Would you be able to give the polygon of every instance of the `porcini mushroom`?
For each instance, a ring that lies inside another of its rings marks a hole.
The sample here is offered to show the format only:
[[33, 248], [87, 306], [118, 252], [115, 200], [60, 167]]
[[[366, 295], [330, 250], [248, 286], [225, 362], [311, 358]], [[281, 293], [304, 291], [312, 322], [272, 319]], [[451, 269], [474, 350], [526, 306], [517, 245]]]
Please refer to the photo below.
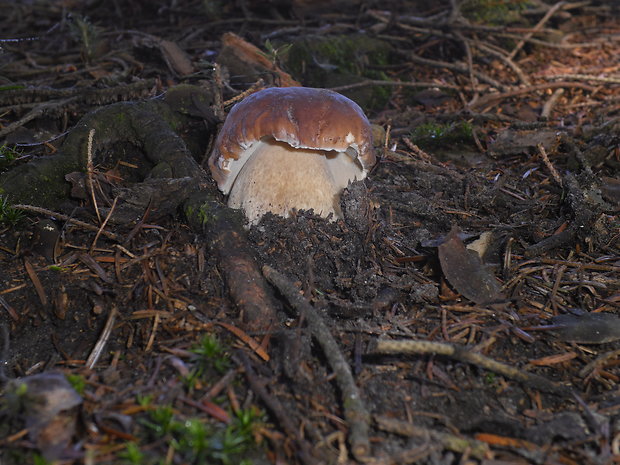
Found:
[[209, 161], [210, 170], [221, 191], [229, 195], [228, 204], [231, 208], [242, 208], [251, 225], [256, 224], [265, 213], [270, 212], [286, 218], [292, 210], [313, 209], [315, 214], [326, 217], [331, 214], [333, 218], [341, 217], [339, 202], [342, 191], [352, 181], [364, 179], [375, 162], [370, 124], [360, 107], [351, 100], [335, 92], [323, 89], [289, 87], [264, 89], [249, 96], [232, 108], [219, 134]]

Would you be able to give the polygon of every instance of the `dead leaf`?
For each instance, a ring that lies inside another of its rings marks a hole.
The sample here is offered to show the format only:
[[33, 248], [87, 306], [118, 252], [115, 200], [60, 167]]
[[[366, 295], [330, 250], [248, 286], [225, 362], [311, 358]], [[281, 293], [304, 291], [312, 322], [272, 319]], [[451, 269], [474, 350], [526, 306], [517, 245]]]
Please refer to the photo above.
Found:
[[458, 227], [453, 227], [443, 244], [439, 246], [438, 252], [442, 270], [449, 283], [463, 296], [477, 304], [483, 304], [493, 302], [503, 298], [501, 291], [501, 287], [493, 275], [484, 265], [476, 252], [468, 250], [459, 237]]
[[82, 398], [74, 389], [63, 374], [58, 372], [47, 372], [13, 380], [7, 384], [5, 395], [8, 401], [14, 406], [21, 406], [19, 413], [24, 415], [24, 421], [30, 437], [44, 457], [48, 460], [60, 459], [75, 433], [78, 413], [76, 409], [82, 402]]
[[41, 303], [44, 307], [47, 306], [48, 300], [44, 289], [31, 263], [26, 259], [24, 259], [24, 267], [34, 286]]
[[160, 40], [159, 45], [160, 49], [165, 60], [171, 70], [180, 76], [185, 76], [194, 72], [195, 71], [192, 63], [188, 55], [174, 42], [166, 40]]

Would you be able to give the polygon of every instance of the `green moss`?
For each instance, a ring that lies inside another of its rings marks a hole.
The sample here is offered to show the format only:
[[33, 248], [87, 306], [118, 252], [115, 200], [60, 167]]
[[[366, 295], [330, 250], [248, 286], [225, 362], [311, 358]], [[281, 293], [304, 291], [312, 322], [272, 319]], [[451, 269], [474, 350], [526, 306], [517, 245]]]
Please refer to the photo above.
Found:
[[521, 12], [534, 4], [529, 0], [465, 0], [461, 6], [461, 11], [463, 15], [474, 23], [492, 25], [503, 25], [522, 21], [522, 17]]
[[447, 145], [467, 143], [473, 143], [473, 130], [470, 123], [465, 121], [454, 124], [440, 124], [431, 122], [420, 125], [413, 130], [410, 137], [413, 142], [423, 148], [433, 148], [442, 145]]
[[129, 441], [125, 445], [125, 450], [120, 453], [119, 456], [124, 462], [133, 465], [141, 465], [145, 463], [145, 458], [138, 445], [134, 442]]
[[69, 382], [73, 388], [78, 394], [83, 395], [86, 387], [86, 380], [83, 375], [75, 374], [67, 374], [66, 377]]
[[[291, 72], [294, 77], [302, 81], [305, 86], [327, 88], [350, 84], [368, 79], [377, 80], [389, 80], [384, 72], [373, 67], [390, 64], [392, 49], [388, 43], [362, 34], [336, 36], [313, 36], [305, 37], [293, 43], [284, 58], [286, 68]], [[371, 86], [343, 92], [364, 108], [379, 108], [385, 105], [391, 94], [391, 87]]]
[[[254, 433], [263, 423], [264, 414], [255, 408], [251, 408], [239, 410], [225, 427], [219, 427], [206, 422], [204, 418], [180, 418], [170, 406], [163, 406], [149, 411], [149, 417], [141, 421], [142, 425], [146, 427], [154, 438], [164, 442], [175, 450], [178, 458], [185, 463], [196, 464], [206, 463], [224, 465], [250, 463], [241, 457], [255, 448]], [[137, 445], [128, 450], [130, 456], [123, 454], [124, 458], [130, 462], [139, 455], [142, 460], [149, 460], [142, 454], [137, 454]]]
[[307, 37], [297, 41], [293, 44], [288, 52], [287, 64], [293, 72], [302, 74], [303, 68], [315, 67], [321, 70], [326, 74], [333, 72], [347, 73], [360, 76], [379, 78], [378, 74], [368, 68], [368, 64], [377, 65], [384, 65], [388, 64], [389, 45], [382, 41], [360, 34], [345, 36]]

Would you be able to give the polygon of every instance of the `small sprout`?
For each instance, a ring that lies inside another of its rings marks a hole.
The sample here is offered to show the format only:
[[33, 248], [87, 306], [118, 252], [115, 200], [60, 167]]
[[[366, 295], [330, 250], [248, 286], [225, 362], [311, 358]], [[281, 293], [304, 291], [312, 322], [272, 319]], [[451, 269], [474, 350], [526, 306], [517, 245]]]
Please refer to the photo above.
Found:
[[92, 24], [87, 17], [83, 17], [79, 15], [72, 15], [69, 22], [68, 22], [71, 35], [81, 46], [81, 55], [85, 63], [90, 63], [97, 55], [100, 43], [100, 38], [101, 28], [98, 27]]
[[285, 44], [278, 47], [274, 46], [268, 38], [263, 45], [267, 51], [266, 53], [261, 52], [261, 54], [271, 62], [275, 66], [279, 64], [280, 58], [286, 57], [293, 44]]
[[153, 399], [153, 395], [151, 394], [144, 395], [138, 394], [136, 399], [139, 405], [144, 408], [150, 407], [152, 403]]
[[25, 217], [24, 213], [20, 210], [12, 207], [9, 202], [5, 197], [0, 196], [0, 226], [12, 227], [16, 225], [24, 219]]
[[196, 356], [195, 359], [196, 365], [194, 371], [197, 371], [197, 376], [201, 376], [212, 366], [218, 373], [223, 373], [230, 367], [230, 359], [224, 347], [215, 335], [207, 334], [200, 340], [199, 344], [195, 345], [190, 351]]
[[140, 465], [144, 463], [144, 455], [137, 444], [132, 441], [126, 443], [125, 450], [120, 453], [119, 457], [127, 463], [133, 465]]
[[484, 380], [487, 385], [492, 385], [496, 384], [497, 380], [497, 376], [496, 373], [492, 372], [487, 372], [484, 377]]
[[0, 170], [8, 168], [21, 154], [19, 151], [5, 144], [0, 145]]
[[47, 270], [61, 273], [68, 272], [68, 268], [62, 266], [56, 265], [50, 265]]
[[78, 394], [83, 395], [85, 390], [86, 384], [86, 380], [83, 375], [75, 374], [67, 374], [66, 377], [69, 382], [73, 388]]
[[[258, 430], [263, 424], [263, 413], [255, 408], [244, 409], [237, 412], [230, 423], [223, 427], [210, 424], [203, 418], [193, 418], [181, 419], [175, 416], [172, 407], [159, 407], [149, 412], [149, 419], [141, 423], [154, 433], [157, 439], [163, 439], [167, 448], [172, 447], [176, 452], [177, 461], [190, 464], [207, 463], [217, 465], [234, 465], [250, 464], [250, 462], [241, 459], [241, 455], [246, 452], [257, 443]], [[128, 443], [122, 457], [130, 463], [145, 463], [144, 458], [136, 445]]]
[[179, 428], [179, 423], [175, 421], [173, 408], [170, 406], [161, 406], [149, 411], [149, 420], [142, 420], [145, 426], [153, 431], [157, 437], [163, 437]]
[[52, 465], [52, 462], [51, 462], [46, 459], [41, 455], [37, 453], [36, 452], [33, 456], [33, 464], [36, 465]]
[[194, 457], [203, 459], [211, 446], [210, 435], [206, 425], [200, 420], [195, 418], [185, 421], [181, 430], [179, 430], [178, 438], [173, 440], [173, 447], [183, 453]]

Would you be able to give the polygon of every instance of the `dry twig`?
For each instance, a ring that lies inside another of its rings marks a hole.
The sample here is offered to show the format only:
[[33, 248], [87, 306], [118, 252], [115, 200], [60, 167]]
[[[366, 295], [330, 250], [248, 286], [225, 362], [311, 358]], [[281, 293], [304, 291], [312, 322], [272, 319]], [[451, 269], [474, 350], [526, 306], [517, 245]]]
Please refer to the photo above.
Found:
[[97, 232], [101, 231], [101, 234], [115, 241], [120, 241], [123, 239], [116, 234], [108, 231], [103, 230], [99, 227], [84, 222], [54, 211], [40, 207], [30, 205], [16, 204], [11, 207], [18, 209], [49, 216], [62, 220], [89, 231]]
[[387, 354], [434, 354], [447, 356], [466, 363], [471, 363], [486, 369], [523, 383], [539, 390], [565, 396], [570, 395], [571, 391], [569, 387], [556, 384], [539, 375], [528, 373], [469, 350], [465, 347], [451, 344], [430, 341], [410, 340], [397, 341], [384, 339], [379, 339], [377, 343], [376, 352]]
[[533, 31], [527, 33], [525, 37], [519, 42], [508, 56], [511, 61], [521, 49], [528, 40], [546, 24], [551, 17], [564, 5], [565, 1], [560, 1], [550, 8], [543, 17], [536, 25]]
[[118, 311], [114, 305], [110, 311], [109, 315], [103, 330], [98, 340], [86, 361], [86, 368], [92, 369], [99, 359], [102, 354], [104, 349], [107, 344], [112, 333], [112, 330], [114, 326], [118, 312]]
[[537, 147], [545, 165], [547, 166], [557, 184], [561, 187], [563, 186], [562, 179], [555, 167], [551, 162], [547, 154], [543, 144], [538, 144]]

